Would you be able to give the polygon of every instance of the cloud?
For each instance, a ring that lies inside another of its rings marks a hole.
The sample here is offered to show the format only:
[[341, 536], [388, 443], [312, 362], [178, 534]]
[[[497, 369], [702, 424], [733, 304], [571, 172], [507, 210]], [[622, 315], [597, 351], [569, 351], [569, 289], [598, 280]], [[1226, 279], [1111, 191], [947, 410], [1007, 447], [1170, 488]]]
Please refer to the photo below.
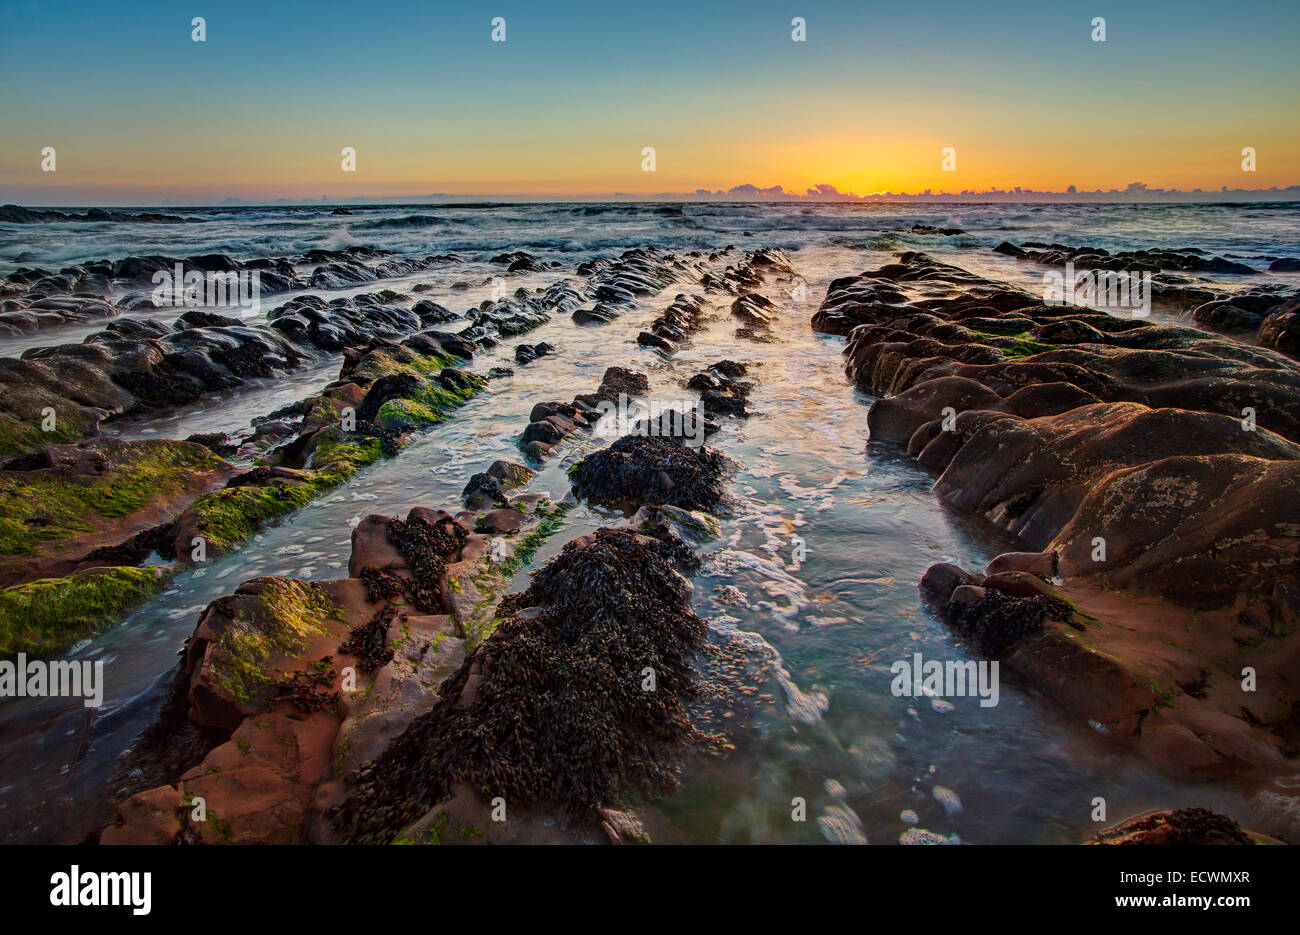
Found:
[[[842, 203], [910, 202], [914, 203], [1049, 202], [1243, 202], [1300, 201], [1300, 185], [1258, 189], [1182, 190], [1151, 188], [1144, 182], [1131, 182], [1123, 189], [1080, 191], [1073, 184], [1064, 191], [1037, 191], [1016, 186], [1010, 189], [963, 190], [959, 192], [879, 192], [862, 195], [822, 182], [800, 192], [786, 189], [781, 185], [760, 186], [748, 182], [725, 189], [698, 188], [692, 192], [626, 193], [527, 195], [508, 193], [438, 193], [385, 196], [339, 195], [322, 198], [268, 198], [184, 199], [176, 198], [117, 201], [99, 206], [258, 205], [427, 205], [481, 203], [589, 202], [593, 201], [638, 202], [748, 201], [757, 202]], [[55, 206], [45, 194], [39, 201], [34, 194], [0, 191], [0, 204], [8, 202]], [[93, 205], [94, 199], [74, 196], [64, 204], [85, 207]]]
[[[787, 190], [780, 184], [764, 187], [748, 183], [721, 190], [696, 189], [693, 193], [662, 193], [649, 197], [653, 200], [711, 200], [877, 202], [947, 202], [1124, 201], [1205, 201], [1207, 193], [1200, 189], [1189, 190], [1150, 188], [1145, 182], [1135, 181], [1120, 189], [1081, 191], [1071, 184], [1065, 191], [1039, 191], [1018, 186], [1008, 189], [963, 190], [959, 192], [935, 192], [929, 189], [919, 192], [881, 192], [862, 195], [848, 191], [841, 191], [834, 185], [819, 183], [801, 193]], [[1237, 189], [1214, 192], [1219, 201], [1285, 201], [1300, 200], [1300, 185], [1292, 185], [1285, 188]]]

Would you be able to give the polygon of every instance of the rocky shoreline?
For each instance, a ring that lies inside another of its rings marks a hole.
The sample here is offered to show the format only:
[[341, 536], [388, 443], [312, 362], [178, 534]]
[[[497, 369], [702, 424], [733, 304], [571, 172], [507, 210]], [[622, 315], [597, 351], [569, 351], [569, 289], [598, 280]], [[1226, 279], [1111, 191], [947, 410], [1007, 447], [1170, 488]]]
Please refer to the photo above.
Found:
[[[578, 265], [577, 276], [457, 313], [429, 299], [389, 291], [334, 300], [294, 296], [256, 325], [189, 311], [171, 323], [120, 317], [86, 340], [0, 360], [0, 419], [8, 423], [0, 482], [0, 652], [59, 653], [157, 592], [175, 570], [219, 555], [406, 445], [511, 370], [468, 371], [475, 354], [559, 317], [602, 330], [661, 292], [667, 307], [647, 326], [624, 337], [637, 358], [606, 370], [594, 392], [534, 403], [507, 459], [485, 464], [465, 485], [460, 504], [357, 518], [346, 576], [317, 582], [283, 574], [253, 577], [206, 606], [184, 648], [159, 719], [135, 741], [103, 791], [114, 810], [88, 839], [103, 843], [639, 843], [649, 840], [636, 807], [673, 792], [684, 757], [726, 743], [698, 713], [721, 689], [709, 672], [708, 626], [692, 609], [690, 579], [701, 567], [691, 544], [717, 536], [736, 464], [708, 441], [748, 417], [761, 374], [738, 348], [781, 342], [781, 291], [802, 286], [789, 257], [775, 248], [673, 254], [650, 247]], [[1293, 687], [1299, 678], [1300, 366], [1285, 346], [1059, 305], [913, 251], [882, 268], [832, 281], [811, 326], [845, 338], [846, 376], [874, 400], [865, 416], [873, 446], [897, 446], [935, 475], [934, 496], [956, 512], [978, 516], [1025, 544], [976, 571], [938, 562], [919, 581], [920, 594], [958, 638], [1057, 706], [1078, 729], [1100, 733], [1171, 775], [1247, 788], [1259, 833], [1198, 809], [1145, 814], [1095, 836], [1095, 843], [1266, 843], [1300, 839], [1300, 804], [1290, 787], [1299, 736]], [[101, 425], [337, 358], [338, 378], [295, 404], [255, 418], [248, 433], [130, 442], [96, 435]], [[699, 404], [700, 436], [691, 440], [685, 411], [672, 407], [611, 436], [594, 431], [613, 408], [650, 394], [651, 374], [721, 323], [732, 330], [727, 350], [673, 377]], [[598, 512], [600, 527], [575, 537], [508, 594], [579, 501]], [[10, 282], [24, 313], [38, 293], [114, 272], [85, 267], [80, 274], [21, 271]], [[383, 253], [354, 251], [309, 275], [316, 288], [338, 288]], [[552, 272], [560, 266], [514, 250], [489, 261], [511, 274]], [[545, 367], [555, 347], [510, 341], [516, 366]], [[557, 458], [569, 489], [556, 499], [530, 486]], [[1049, 265], [1090, 255], [1027, 244], [1020, 257]], [[31, 428], [46, 407], [55, 410], [60, 436]], [[1222, 260], [1174, 251], [1193, 273]], [[854, 817], [836, 839], [866, 840]], [[913, 233], [949, 237], [957, 229], [925, 228]]]
[[[484, 302], [461, 316], [432, 301], [389, 291], [326, 302], [317, 296], [297, 296], [269, 313], [261, 326], [209, 312], [187, 311], [171, 323], [123, 317], [79, 344], [55, 345], [0, 360], [0, 451], [12, 456], [0, 466], [0, 500], [9, 507], [0, 536], [0, 652], [59, 653], [157, 592], [175, 567], [220, 556], [253, 534], [261, 524], [299, 508], [379, 458], [397, 455], [407, 436], [437, 423], [485, 386], [484, 378], [452, 366], [504, 338], [522, 335], [588, 301], [627, 304], [682, 277], [700, 279], [723, 257], [678, 257], [656, 250], [631, 250], [607, 261], [583, 265], [589, 279], [581, 293], [569, 281]], [[240, 436], [193, 436], [185, 441], [113, 441], [96, 437], [104, 420], [133, 418], [192, 402], [203, 395], [270, 378], [341, 353], [340, 375], [319, 393], [252, 420], [252, 430]], [[146, 257], [113, 268], [114, 275], [136, 280], [172, 262], [205, 268], [241, 268], [250, 264], [212, 256], [182, 261]], [[308, 260], [352, 263], [386, 253], [369, 247], [336, 252], [309, 251]], [[494, 258], [511, 272], [543, 270], [524, 252]], [[27, 285], [28, 295], [50, 287], [50, 277], [20, 270], [8, 282]], [[423, 267], [395, 259], [376, 275], [395, 276]], [[545, 355], [550, 345], [522, 346], [529, 361]], [[440, 324], [464, 324], [460, 331], [425, 330]], [[172, 565], [140, 568], [152, 555]], [[425, 266], [455, 259], [430, 257]], [[312, 274], [320, 281], [330, 266]]]
[[979, 573], [937, 563], [919, 584], [923, 594], [957, 633], [1056, 703], [1074, 720], [1133, 748], [1161, 768], [1178, 775], [1246, 781], [1261, 822], [1294, 838], [1300, 829], [1300, 806], [1285, 786], [1297, 748], [1295, 686], [1300, 680], [1300, 589], [1300, 364], [1282, 354], [1187, 328], [1126, 319], [1082, 308], [1043, 305], [1041, 300], [913, 252], [896, 263], [833, 283], [812, 324], [821, 331], [846, 335], [846, 372], [863, 390], [878, 397], [867, 413], [873, 444], [899, 444], [936, 476], [935, 495], [958, 511], [976, 514], [1020, 538], [1030, 551], [999, 556]]
[[[468, 480], [458, 514], [416, 507], [405, 519], [368, 516], [353, 530], [349, 578], [317, 584], [282, 578], [255, 578], [207, 608], [183, 656], [171, 722], [132, 751], [134, 760], [157, 764], [178, 735], [214, 730], [229, 738], [146, 774], [164, 783], [121, 797], [116, 819], [99, 834], [101, 843], [344, 843], [441, 843], [491, 841], [638, 842], [646, 838], [626, 801], [672, 790], [682, 750], [708, 741], [687, 716], [686, 704], [700, 692], [696, 657], [703, 648], [705, 625], [691, 610], [689, 577], [700, 562], [675, 528], [696, 539], [717, 524], [708, 514], [725, 509], [726, 457], [682, 436], [682, 412], [671, 410], [573, 464], [569, 473], [574, 494], [598, 502], [616, 502], [637, 526], [607, 526], [568, 542], [522, 592], [502, 597], [504, 587], [545, 537], [556, 533], [570, 504], [525, 492], [534, 470], [499, 460]], [[647, 394], [649, 379], [637, 371], [611, 366], [594, 394], [534, 406], [519, 443], [536, 465], [568, 438], [597, 425], [598, 405]], [[719, 361], [690, 380], [711, 417], [743, 417], [752, 382], [743, 363]], [[366, 398], [387, 391], [383, 376], [370, 385]], [[202, 802], [204, 818], [195, 821], [194, 802]]]
[[[524, 466], [497, 462], [472, 478], [465, 488], [466, 509], [456, 514], [416, 507], [404, 520], [370, 515], [355, 528], [348, 579], [315, 584], [284, 578], [255, 578], [207, 608], [188, 644], [178, 677], [187, 707], [185, 719], [132, 753], [148, 761], [180, 731], [207, 728], [228, 736], [195, 762], [171, 763], [167, 783], [126, 796], [99, 837], [100, 843], [319, 843], [636, 842], [645, 839], [636, 817], [620, 808], [628, 797], [671, 791], [681, 750], [707, 739], [692, 726], [684, 705], [700, 691], [694, 658], [703, 646], [704, 624], [691, 612], [687, 579], [700, 565], [692, 550], [662, 521], [644, 520], [639, 527], [607, 527], [569, 541], [520, 594], [501, 595], [519, 563], [562, 520], [566, 505], [523, 491], [533, 474]], [[654, 509], [659, 499], [646, 490], [636, 504]], [[654, 457], [655, 449], [633, 447], [632, 460]], [[721, 490], [702, 506], [718, 508]], [[689, 450], [680, 438], [662, 441]]]
[[[1076, 270], [1150, 274], [1153, 297], [1188, 313], [1202, 328], [1238, 337], [1300, 359], [1300, 292], [1293, 287], [1277, 284], [1243, 288], [1226, 295], [1192, 276], [1216, 275], [1257, 276], [1260, 271], [1235, 259], [1211, 255], [1197, 248], [1111, 252], [1096, 246], [1073, 247], [1057, 244], [1028, 242], [1020, 245], [1004, 242], [993, 248], [993, 252], [1041, 265], [1062, 268], [1068, 264]], [[1294, 258], [1267, 256], [1247, 258], [1266, 261], [1270, 272], [1297, 272], [1300, 265]]]

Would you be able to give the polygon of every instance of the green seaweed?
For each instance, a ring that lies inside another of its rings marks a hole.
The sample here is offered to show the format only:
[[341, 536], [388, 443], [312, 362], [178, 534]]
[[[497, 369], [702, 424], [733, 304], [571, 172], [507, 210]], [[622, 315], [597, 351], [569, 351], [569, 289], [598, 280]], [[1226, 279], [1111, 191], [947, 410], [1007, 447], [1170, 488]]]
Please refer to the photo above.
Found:
[[980, 344], [984, 343], [1001, 350], [1005, 359], [1020, 359], [1042, 353], [1060, 349], [1059, 345], [1042, 343], [1024, 337], [1028, 332], [1024, 330], [1002, 333], [997, 330], [990, 330], [986, 328], [972, 332]]
[[63, 578], [41, 579], [0, 590], [0, 655], [10, 655], [20, 652], [47, 654], [62, 652], [80, 640], [95, 635], [130, 609], [151, 597], [161, 589], [164, 578], [155, 568], [109, 567], [80, 571]]
[[210, 551], [226, 551], [253, 535], [263, 522], [301, 508], [326, 491], [342, 484], [361, 468], [377, 460], [382, 454], [382, 444], [378, 438], [355, 441], [346, 440], [338, 428], [322, 430], [329, 434], [318, 444], [312, 459], [312, 468], [303, 472], [301, 478], [285, 479], [263, 486], [236, 486], [210, 492], [194, 501], [189, 510], [195, 515], [194, 527], [206, 540]]
[[449, 354], [422, 354], [401, 346], [371, 352], [366, 355], [351, 376], [369, 380], [374, 380], [387, 375], [407, 373], [426, 378], [456, 363], [456, 358]]
[[89, 433], [93, 424], [92, 420], [79, 410], [55, 406], [56, 414], [53, 428], [47, 431], [42, 428], [43, 416], [37, 415], [27, 418], [19, 418], [10, 413], [0, 413], [0, 455], [12, 456], [30, 453], [51, 444], [58, 444], [79, 441]]
[[169, 441], [150, 441], [106, 446], [101, 449], [110, 459], [111, 469], [97, 476], [67, 478], [53, 471], [3, 472], [0, 476], [0, 554], [15, 555], [33, 552], [42, 541], [70, 538], [77, 533], [90, 532], [103, 525], [103, 521], [129, 516], [164, 494], [182, 490], [194, 473], [217, 471], [227, 463], [213, 453], [197, 444]]
[[[330, 489], [338, 486], [383, 455], [383, 443], [377, 438], [352, 439], [335, 423], [320, 429], [308, 467], [298, 478], [284, 479], [262, 486], [243, 486], [216, 491], [198, 499], [190, 508], [197, 513], [195, 525], [213, 551], [227, 551], [253, 534], [265, 521], [298, 509]], [[460, 405], [486, 385], [486, 381], [475, 376], [464, 390], [449, 390], [429, 377], [452, 360], [438, 355], [420, 355], [403, 349], [368, 354], [358, 373], [373, 378], [392, 373], [407, 373], [421, 378], [421, 385], [410, 398], [389, 400], [380, 409], [376, 419], [381, 426], [404, 429], [431, 425], [443, 421], [447, 412]], [[328, 414], [317, 416], [317, 422], [337, 421], [338, 412], [331, 408]]]
[[216, 683], [229, 695], [244, 702], [275, 683], [279, 674], [266, 671], [268, 661], [276, 655], [294, 656], [304, 651], [312, 634], [330, 633], [330, 624], [340, 622], [343, 616], [337, 606], [318, 585], [289, 578], [271, 578], [251, 613], [237, 615], [216, 641], [221, 651], [216, 657], [212, 669]]
[[542, 544], [563, 527], [565, 514], [576, 505], [573, 501], [559, 503], [541, 523], [524, 537], [515, 551], [498, 566], [499, 572], [503, 578], [510, 579], [526, 564], [530, 562]]
[[382, 427], [391, 430], [399, 430], [411, 427], [422, 427], [436, 424], [444, 420], [443, 413], [421, 402], [409, 399], [392, 399], [383, 404], [376, 415], [375, 422]]
[[1013, 347], [1002, 347], [1004, 357], [1008, 359], [1018, 359], [1060, 349], [1058, 345], [1046, 344], [1026, 339], [1014, 339]]

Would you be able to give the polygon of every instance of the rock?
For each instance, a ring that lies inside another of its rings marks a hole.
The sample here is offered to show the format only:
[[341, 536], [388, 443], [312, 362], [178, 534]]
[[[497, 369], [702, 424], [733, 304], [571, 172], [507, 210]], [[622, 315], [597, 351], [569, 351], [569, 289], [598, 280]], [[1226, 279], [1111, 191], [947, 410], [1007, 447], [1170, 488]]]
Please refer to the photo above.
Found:
[[652, 322], [648, 331], [641, 332], [637, 342], [645, 346], [656, 346], [671, 353], [674, 349], [672, 342], [683, 342], [703, 324], [703, 301], [700, 297], [678, 294], [668, 308]]
[[574, 311], [571, 317], [574, 322], [581, 325], [602, 325], [613, 321], [619, 315], [618, 311], [602, 304], [598, 304], [591, 308], [581, 308]]
[[502, 460], [496, 460], [489, 467], [486, 473], [490, 476], [496, 478], [506, 487], [513, 487], [525, 485], [535, 476], [535, 472], [525, 466]]
[[1195, 308], [1192, 313], [1193, 319], [1199, 324], [1212, 330], [1228, 333], [1255, 334], [1264, 318], [1262, 314], [1240, 308], [1229, 299], [1206, 303]]
[[1003, 553], [991, 560], [985, 570], [985, 576], [993, 576], [1005, 572], [1020, 572], [1047, 579], [1056, 577], [1058, 555], [1054, 550], [1045, 552], [1013, 552]]
[[1245, 845], [1261, 843], [1232, 819], [1204, 808], [1189, 808], [1150, 812], [1125, 821], [1096, 833], [1087, 843], [1097, 845], [1226, 845]]
[[556, 402], [536, 403], [530, 412], [529, 421], [534, 422], [543, 421], [557, 415], [562, 416], [576, 424], [585, 421], [584, 410], [575, 405]]
[[981, 513], [997, 524], [1022, 537], [1029, 545], [1043, 550], [1073, 517], [1093, 484], [1114, 470], [1176, 456], [1211, 456], [1225, 451], [1269, 459], [1290, 459], [1300, 454], [1300, 448], [1269, 432], [1242, 432], [1240, 422], [1227, 417], [1169, 409], [1151, 410], [1136, 404], [1104, 404], [1081, 407], [1060, 415], [1030, 420], [993, 420], [969, 434], [934, 487], [941, 499], [958, 509]]
[[[1137, 594], [1156, 594], [1188, 606], [1208, 608], [1230, 604], [1240, 594], [1249, 594], [1283, 626], [1293, 626], [1300, 611], [1300, 591], [1290, 583], [1300, 571], [1293, 533], [1300, 525], [1300, 462], [1230, 454], [1200, 457], [1171, 457], [1111, 473], [1093, 487], [1055, 538], [1052, 546], [1060, 551], [1060, 573], [1065, 577], [1084, 577]], [[1105, 563], [1093, 560], [1097, 536], [1106, 541]]]
[[878, 400], [869, 412], [868, 423], [873, 439], [891, 441], [907, 441], [922, 424], [942, 418], [945, 409], [951, 409], [954, 419], [959, 412], [1001, 406], [1002, 398], [986, 387], [970, 379], [954, 376], [947, 376], [925, 382], [897, 396]]
[[706, 370], [693, 376], [687, 383], [687, 388], [700, 392], [702, 405], [707, 418], [713, 419], [723, 416], [747, 418], [749, 414], [747, 406], [753, 383], [736, 378], [747, 372], [746, 366], [730, 360], [724, 360], [712, 365]]
[[541, 441], [531, 441], [523, 446], [523, 450], [526, 456], [535, 462], [539, 462], [545, 459], [550, 453], [553, 447]]
[[643, 507], [634, 515], [631, 522], [637, 529], [662, 523], [670, 526], [678, 536], [689, 542], [702, 542], [716, 539], [721, 536], [721, 526], [717, 519], [707, 513], [683, 509], [669, 505], [658, 504]]
[[981, 585], [985, 590], [995, 590], [1008, 596], [1028, 598], [1040, 595], [1058, 600], [1063, 600], [1058, 592], [1036, 575], [1016, 570], [1007, 570], [996, 572], [986, 572], [985, 578]]
[[656, 347], [670, 353], [675, 350], [674, 346], [667, 340], [650, 332], [643, 331], [638, 335], [637, 342], [644, 346]]
[[[559, 556], [538, 572], [510, 615], [445, 685], [443, 700], [419, 717], [366, 768], [354, 793], [329, 813], [343, 839], [355, 843], [391, 841], [399, 831], [468, 784], [478, 795], [553, 807], [576, 821], [599, 822], [593, 809], [633, 791], [645, 795], [664, 792], [674, 784], [674, 767], [691, 734], [684, 704], [697, 679], [690, 660], [705, 638], [705, 625], [690, 611], [690, 587], [682, 576], [698, 568], [698, 559], [678, 541], [643, 536], [626, 529], [604, 529], [569, 542]], [[658, 672], [658, 690], [643, 692], [640, 680], [609, 680], [603, 673], [631, 670], [633, 664]], [[618, 587], [603, 587], [593, 583], [614, 581]], [[606, 751], [594, 759], [590, 750]]]
[[192, 310], [184, 313], [177, 318], [173, 325], [174, 330], [184, 330], [192, 328], [227, 327], [239, 327], [244, 323], [238, 318], [202, 310]]
[[188, 436], [185, 441], [201, 445], [219, 455], [228, 456], [236, 453], [239, 449], [239, 444], [235, 438], [228, 433], [220, 432], [216, 433], [198, 433]]
[[427, 299], [416, 302], [410, 309], [418, 316], [422, 324], [441, 324], [459, 320], [461, 316], [439, 304]]
[[724, 455], [702, 446], [690, 447], [681, 437], [628, 435], [619, 439], [607, 448], [586, 457], [571, 469], [570, 476], [576, 493], [594, 502], [612, 505], [641, 504], [664, 504], [690, 510], [716, 510], [723, 499], [723, 481], [730, 464]]
[[605, 372], [602, 382], [595, 395], [597, 399], [617, 403], [620, 393], [630, 398], [645, 396], [649, 391], [649, 379], [643, 374], [618, 367], [610, 367]]
[[626, 844], [650, 844], [650, 838], [637, 816], [629, 811], [620, 811], [604, 808], [600, 808], [596, 810], [602, 821], [602, 829], [611, 844], [619, 845]]
[[501, 508], [489, 511], [482, 517], [480, 531], [491, 533], [502, 533], [507, 534], [517, 532], [522, 525], [522, 518], [519, 512], [510, 508]]
[[500, 479], [481, 471], [470, 478], [462, 492], [462, 498], [471, 509], [481, 509], [504, 500], [504, 491]]
[[1204, 255], [1203, 251], [1185, 248], [1157, 250], [1140, 250], [1112, 253], [1097, 247], [1074, 247], [1057, 244], [1027, 242], [1018, 248], [1004, 242], [993, 251], [1045, 265], [1063, 266], [1068, 262], [1073, 262], [1078, 270], [1149, 271], [1174, 270], [1184, 272], [1249, 275], [1259, 272], [1252, 267], [1220, 257]]
[[117, 811], [119, 823], [105, 828], [100, 837], [100, 843], [104, 845], [155, 845], [170, 844], [174, 842], [182, 827], [179, 817], [183, 802], [180, 792], [170, 784], [136, 794], [118, 805]]
[[278, 682], [336, 648], [345, 631], [329, 592], [321, 586], [288, 578], [260, 577], [244, 582], [234, 593], [210, 603], [186, 647], [184, 667], [190, 675], [190, 719], [198, 725], [233, 729], [275, 694]]
[[939, 563], [929, 566], [920, 583], [920, 590], [934, 600], [946, 601], [956, 588], [964, 585], [979, 584], [982, 579], [966, 572], [958, 566], [948, 563]]
[[[1283, 354], [1190, 329], [1052, 305], [912, 252], [893, 265], [831, 284], [822, 318], [855, 309], [863, 318], [848, 335], [846, 369], [861, 389], [879, 396], [868, 417], [874, 440], [906, 441], [909, 454], [940, 474], [933, 491], [955, 509], [980, 515], [1023, 540], [1030, 551], [1000, 555], [978, 576], [946, 563], [930, 567], [920, 585], [926, 600], [964, 640], [1115, 741], [1133, 745], [1161, 769], [1177, 776], [1220, 777], [1274, 769], [1288, 742], [1269, 726], [1288, 716], [1290, 701], [1271, 687], [1245, 699], [1233, 687], [1244, 664], [1269, 674], [1294, 654], [1300, 601], [1294, 543], [1300, 476], [1300, 367]], [[1202, 304], [1206, 316], [1273, 314], [1284, 296], [1264, 287]], [[883, 280], [899, 289], [895, 301], [868, 305]], [[1183, 250], [1175, 264], [1199, 268], [1214, 261]], [[1108, 268], [1105, 251], [1085, 258], [1075, 250], [1071, 260]], [[1169, 258], [1152, 254], [1141, 261], [1160, 268]]]
[[521, 443], [525, 446], [532, 442], [541, 442], [549, 445], [553, 445], [562, 439], [564, 434], [559, 427], [548, 419], [530, 423], [522, 434]]
[[307, 818], [314, 802], [316, 785], [327, 765], [339, 722], [337, 717], [321, 712], [295, 717], [276, 712], [245, 719], [235, 730], [229, 742], [217, 748], [197, 767], [181, 777], [186, 794], [204, 799], [208, 820], [186, 822], [203, 844], [295, 844], [304, 842]]
[[408, 399], [415, 395], [425, 382], [409, 372], [384, 375], [372, 383], [356, 413], [357, 420], [364, 422], [374, 422], [384, 404], [394, 399]]
[[555, 352], [555, 348], [549, 344], [544, 342], [536, 345], [530, 345], [522, 344], [517, 346], [515, 350], [515, 358], [516, 362], [521, 364], [528, 363], [541, 357]]
[[[4, 547], [0, 552], [0, 588], [41, 579], [60, 579], [77, 570], [91, 567], [136, 565], [155, 550], [171, 558], [163, 528], [184, 506], [230, 476], [234, 468], [208, 449], [195, 443], [157, 439], [125, 440], [105, 438], [68, 445], [50, 445], [5, 463], [0, 475], [0, 511], [5, 515]], [[128, 585], [141, 569], [115, 568], [102, 589], [85, 587], [76, 607], [67, 607], [60, 616], [86, 623], [81, 611], [96, 617], [94, 604], [116, 593], [152, 592], [153, 572], [138, 581], [139, 588]], [[10, 621], [10, 639], [28, 630], [25, 621]], [[114, 602], [112, 612], [123, 609]]]
[[1260, 345], [1288, 355], [1300, 359], [1300, 300], [1288, 303], [1267, 315], [1261, 323], [1258, 334], [1258, 338]]
[[828, 288], [827, 297], [812, 319], [813, 330], [823, 333], [847, 335], [859, 324], [877, 324], [881, 319], [896, 315], [907, 297], [895, 286], [887, 282], [853, 277], [845, 277], [832, 282]]

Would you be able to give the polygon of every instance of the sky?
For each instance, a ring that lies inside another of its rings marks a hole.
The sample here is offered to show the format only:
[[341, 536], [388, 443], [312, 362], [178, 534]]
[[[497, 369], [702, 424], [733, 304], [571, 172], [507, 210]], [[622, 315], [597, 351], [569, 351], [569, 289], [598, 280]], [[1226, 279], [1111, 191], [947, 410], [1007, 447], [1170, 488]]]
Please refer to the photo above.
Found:
[[[565, 197], [726, 190], [745, 184], [802, 192], [818, 184], [858, 193], [1012, 189], [1123, 189], [1135, 182], [1163, 189], [1271, 188], [1300, 184], [1300, 3], [1111, 0], [1007, 2], [811, 2], [807, 0], [409, 2], [61, 3], [0, 0], [0, 201], [31, 205], [108, 205], [400, 196], [436, 193]], [[493, 17], [505, 18], [505, 42], [492, 42]], [[206, 42], [192, 41], [194, 16], [205, 19]], [[1242, 172], [1242, 149], [1256, 152], [1256, 171]], [[55, 172], [42, 172], [43, 148], [55, 149]], [[793, 18], [804, 19], [807, 41], [792, 41]], [[344, 146], [355, 149], [355, 173], [342, 170]], [[1097, 16], [1105, 17], [1106, 42], [1092, 41]], [[944, 148], [955, 149], [955, 171], [943, 171]], [[654, 172], [643, 171], [645, 147], [654, 148]]]

